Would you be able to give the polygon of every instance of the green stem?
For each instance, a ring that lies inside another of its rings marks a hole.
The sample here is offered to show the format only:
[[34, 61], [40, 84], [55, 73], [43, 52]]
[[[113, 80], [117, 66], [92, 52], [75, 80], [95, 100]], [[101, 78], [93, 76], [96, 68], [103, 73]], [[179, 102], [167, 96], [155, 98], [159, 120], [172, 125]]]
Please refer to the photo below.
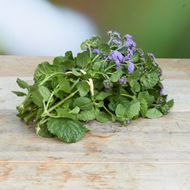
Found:
[[126, 94], [121, 94], [121, 96], [130, 97], [128, 98], [134, 99], [134, 96], [133, 96]]
[[76, 91], [75, 91], [68, 96], [67, 97], [56, 104], [48, 110], [46, 111], [49, 113], [62, 104], [67, 100], [74, 96], [78, 91], [77, 89]]
[[54, 76], [62, 74], [65, 75], [65, 73], [61, 72], [58, 72], [54, 73], [43, 80], [40, 84], [41, 85], [42, 85], [48, 80], [52, 77], [54, 77]]
[[113, 118], [114, 114], [111, 113], [105, 106], [104, 104], [103, 107]]

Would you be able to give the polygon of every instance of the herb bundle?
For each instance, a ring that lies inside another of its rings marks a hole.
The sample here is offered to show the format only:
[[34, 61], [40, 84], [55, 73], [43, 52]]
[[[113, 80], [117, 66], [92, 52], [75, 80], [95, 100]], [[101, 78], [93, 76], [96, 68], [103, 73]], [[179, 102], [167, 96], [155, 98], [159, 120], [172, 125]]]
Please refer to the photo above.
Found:
[[17, 79], [17, 82], [20, 87], [27, 90], [27, 93], [16, 91], [12, 91], [18, 96], [25, 96], [24, 101], [17, 108], [19, 117], [27, 124], [31, 122], [35, 124], [36, 134], [45, 137], [56, 137], [61, 140], [68, 143], [76, 142], [82, 138], [88, 130], [83, 123], [92, 120], [96, 120], [99, 122], [105, 122], [109, 121], [116, 122], [120, 122], [125, 125], [129, 124], [131, 120], [141, 117], [150, 118], [158, 118], [167, 113], [173, 105], [173, 100], [167, 101], [167, 96], [164, 92], [160, 77], [161, 77], [161, 70], [157, 63], [153, 54], [147, 53], [141, 49], [137, 48], [132, 36], [128, 34], [122, 38], [119, 33], [108, 31], [109, 39], [105, 44], [99, 36], [94, 36], [81, 44], [82, 51], [74, 58], [71, 51], [66, 52], [64, 56], [55, 57], [52, 64], [47, 62], [43, 62], [37, 66], [34, 75], [34, 84], [30, 85], [21, 79]]

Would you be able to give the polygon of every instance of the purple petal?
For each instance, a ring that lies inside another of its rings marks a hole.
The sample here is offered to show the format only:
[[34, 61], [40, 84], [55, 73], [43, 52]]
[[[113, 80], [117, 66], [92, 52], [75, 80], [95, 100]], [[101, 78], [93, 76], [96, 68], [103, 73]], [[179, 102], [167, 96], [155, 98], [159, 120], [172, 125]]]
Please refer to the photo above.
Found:
[[128, 67], [128, 73], [130, 74], [134, 72], [134, 68], [135, 68], [133, 63], [131, 62], [129, 62]]
[[127, 81], [124, 77], [120, 77], [119, 82], [119, 84], [124, 85], [128, 82]]
[[164, 95], [164, 90], [163, 87], [160, 91], [160, 95]]
[[100, 50], [96, 48], [95, 49], [94, 48], [92, 52], [96, 54], [99, 54], [100, 52]]

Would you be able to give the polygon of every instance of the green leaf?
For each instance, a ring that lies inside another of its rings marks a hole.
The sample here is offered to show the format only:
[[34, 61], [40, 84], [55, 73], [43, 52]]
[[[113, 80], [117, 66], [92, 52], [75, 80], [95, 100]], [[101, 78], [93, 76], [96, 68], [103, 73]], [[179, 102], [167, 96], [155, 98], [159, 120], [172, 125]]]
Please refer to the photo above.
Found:
[[138, 52], [136, 52], [130, 59], [131, 62], [135, 63], [139, 61], [140, 57]]
[[70, 111], [69, 112], [69, 113], [74, 114], [78, 114], [80, 110], [80, 109], [77, 105], [75, 108]]
[[149, 107], [152, 103], [153, 103], [155, 99], [154, 96], [150, 95], [148, 91], [143, 91], [145, 92], [139, 92], [138, 97], [139, 100], [144, 99], [145, 99], [148, 104]]
[[83, 121], [87, 121], [94, 120], [96, 118], [94, 109], [89, 110], [81, 111], [77, 116], [78, 119]]
[[15, 95], [20, 96], [26, 96], [26, 93], [25, 93], [18, 91], [12, 91]]
[[25, 81], [18, 78], [17, 77], [17, 81], [16, 81], [20, 88], [25, 89], [29, 89], [30, 85], [29, 87], [29, 83], [28, 85], [26, 81], [25, 83]]
[[134, 101], [131, 101], [129, 108], [127, 111], [127, 115], [129, 119], [133, 119], [134, 117], [139, 115], [140, 107], [140, 102], [136, 100], [132, 100]]
[[118, 104], [115, 111], [116, 116], [120, 118], [125, 118], [127, 113], [127, 109], [124, 105], [120, 104]]
[[151, 108], [150, 110], [149, 108], [146, 114], [146, 117], [152, 119], [158, 118], [162, 116], [163, 115], [159, 110], [155, 108]]
[[88, 110], [92, 108], [92, 102], [89, 98], [85, 97], [78, 97], [80, 98], [76, 98], [74, 101], [73, 105], [74, 107], [77, 106], [82, 110]]
[[80, 96], [82, 96], [82, 97], [87, 95], [90, 89], [89, 90], [89, 86], [87, 82], [85, 81], [81, 81], [77, 84], [77, 88], [79, 92]]
[[31, 98], [34, 104], [35, 104], [39, 107], [42, 107], [43, 105], [43, 98], [38, 89], [39, 88], [33, 88], [31, 92]]
[[35, 71], [34, 76], [34, 81], [37, 83], [41, 82], [42, 80], [50, 75], [54, 72], [52, 66], [53, 65], [51, 65], [47, 62], [42, 62], [42, 63], [38, 65]]
[[108, 44], [102, 43], [104, 44], [100, 44], [98, 48], [101, 52], [102, 53], [105, 55], [109, 55], [110, 51], [110, 48]]
[[105, 99], [106, 98], [111, 95], [111, 93], [102, 91], [100, 92], [96, 95], [95, 99], [100, 101]]
[[48, 131], [47, 125], [43, 124], [45, 125], [40, 125], [39, 127], [39, 123], [36, 128], [36, 134], [43, 137], [50, 138], [54, 136], [54, 135], [49, 132], [51, 131]]
[[167, 104], [169, 108], [172, 108], [174, 104], [174, 100], [173, 99], [169, 101], [168, 100]]
[[119, 80], [123, 73], [122, 70], [118, 70], [112, 74], [111, 77], [111, 81], [113, 82], [117, 82]]
[[140, 106], [141, 104], [140, 111], [141, 114], [143, 118], [144, 117], [146, 116], [146, 113], [148, 109], [148, 103], [147, 102], [143, 97], [140, 101]]
[[59, 79], [59, 90], [62, 90], [67, 93], [70, 93], [71, 91], [70, 81], [68, 79], [61, 77]]
[[97, 61], [93, 63], [93, 68], [92, 66], [93, 70], [98, 71], [99, 71], [102, 66], [103, 62], [104, 61]]
[[69, 112], [67, 108], [63, 108], [59, 107], [56, 109], [57, 116], [63, 118], [69, 118], [75, 120], [76, 119], [76, 115], [70, 112]]
[[85, 51], [81, 53], [78, 53], [76, 60], [76, 64], [80, 67], [84, 67], [86, 65], [90, 62], [90, 56], [89, 52]]
[[85, 134], [88, 130], [83, 124], [77, 121], [76, 121], [69, 119], [58, 119], [52, 118], [48, 120], [47, 126], [49, 131], [60, 139], [61, 141], [69, 143], [73, 143], [78, 141], [83, 138]]
[[159, 79], [158, 74], [156, 72], [152, 72], [147, 74], [146, 74], [142, 76], [140, 80], [141, 80], [141, 82], [144, 86], [146, 89], [151, 89], [158, 83]]
[[134, 92], [139, 92], [140, 90], [140, 85], [138, 81], [136, 80], [131, 80], [129, 83], [131, 87]]
[[102, 123], [105, 123], [109, 121], [110, 119], [109, 115], [104, 112], [100, 112], [100, 110], [96, 115], [96, 120]]
[[43, 86], [39, 86], [39, 88], [38, 86], [39, 92], [43, 98], [44, 101], [48, 101], [49, 98], [51, 94], [47, 87]]

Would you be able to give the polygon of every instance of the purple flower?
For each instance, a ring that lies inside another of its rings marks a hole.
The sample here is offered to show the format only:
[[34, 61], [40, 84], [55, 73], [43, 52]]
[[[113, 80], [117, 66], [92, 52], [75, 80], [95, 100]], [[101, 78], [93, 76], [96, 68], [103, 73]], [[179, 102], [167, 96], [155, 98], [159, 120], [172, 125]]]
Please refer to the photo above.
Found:
[[118, 37], [116, 38], [121, 38], [121, 36], [119, 32], [113, 32], [113, 35], [116, 36]]
[[120, 77], [119, 82], [119, 84], [124, 85], [128, 82], [127, 81], [124, 77]]
[[134, 55], [134, 51], [132, 49], [128, 48], [128, 53], [130, 57]]
[[121, 41], [116, 39], [115, 37], [112, 41], [113, 43], [119, 46], [123, 45], [122, 44], [122, 42]]
[[135, 68], [133, 63], [129, 61], [128, 68], [128, 73], [130, 74], [134, 72], [134, 68]]
[[131, 35], [127, 34], [126, 36], [125, 34], [126, 41], [125, 42], [125, 46], [131, 48], [136, 46], [136, 44], [133, 40]]
[[100, 50], [96, 48], [95, 49], [94, 48], [92, 52], [96, 54], [99, 54], [100, 52]]
[[108, 57], [110, 60], [114, 60], [116, 64], [116, 68], [120, 68], [120, 64], [123, 62], [124, 58], [124, 57], [119, 51], [115, 50], [116, 51], [112, 51]]
[[160, 95], [164, 95], [164, 90], [163, 87], [160, 91]]

